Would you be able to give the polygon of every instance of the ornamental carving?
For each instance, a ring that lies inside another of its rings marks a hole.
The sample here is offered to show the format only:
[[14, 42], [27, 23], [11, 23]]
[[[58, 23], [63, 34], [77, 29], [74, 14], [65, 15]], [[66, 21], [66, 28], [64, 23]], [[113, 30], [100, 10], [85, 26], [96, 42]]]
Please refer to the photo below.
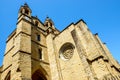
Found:
[[72, 58], [74, 51], [74, 47], [71, 43], [67, 43], [63, 45], [60, 50], [60, 58], [64, 60], [68, 60]]
[[73, 49], [66, 49], [63, 53], [64, 58], [66, 59], [70, 59], [73, 55]]

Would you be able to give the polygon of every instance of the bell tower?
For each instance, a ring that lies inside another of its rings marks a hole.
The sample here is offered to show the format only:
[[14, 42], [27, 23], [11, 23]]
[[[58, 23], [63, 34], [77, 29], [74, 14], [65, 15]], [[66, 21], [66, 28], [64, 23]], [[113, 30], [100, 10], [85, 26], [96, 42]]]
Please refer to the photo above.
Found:
[[31, 10], [27, 4], [26, 2], [24, 5], [20, 7], [18, 14], [18, 22], [23, 18], [30, 21], [32, 11]]
[[[31, 80], [31, 12], [32, 12], [28, 5], [26, 3], [22, 6], [21, 7], [18, 14], [18, 19], [16, 32], [15, 43], [15, 49], [16, 51], [15, 52], [17, 53], [13, 54], [13, 60], [17, 62], [15, 63], [14, 61], [13, 65], [15, 65], [13, 66], [18, 65], [17, 69], [16, 74], [17, 72], [20, 73], [18, 76], [19, 79], [24, 80], [24, 79], [27, 80]], [[11, 80], [15, 78], [17, 77], [12, 77]]]
[[23, 7], [22, 5], [19, 11], [18, 16], [19, 17], [23, 14], [29, 16], [30, 17], [32, 12], [28, 5], [27, 4], [26, 2]]
[[20, 7], [18, 14], [18, 20], [16, 25], [17, 27], [8, 38], [6, 42], [6, 50], [4, 56], [3, 64], [2, 69], [1, 80], [31, 80], [31, 26], [32, 28], [31, 21], [31, 12], [32, 12], [28, 5], [25, 3], [24, 5]]

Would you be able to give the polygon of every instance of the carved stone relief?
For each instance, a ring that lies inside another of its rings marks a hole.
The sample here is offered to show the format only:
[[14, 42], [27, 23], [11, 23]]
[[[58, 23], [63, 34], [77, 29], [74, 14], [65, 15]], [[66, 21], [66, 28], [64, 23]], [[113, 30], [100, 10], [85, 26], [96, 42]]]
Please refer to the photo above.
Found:
[[67, 43], [63, 45], [60, 50], [60, 58], [64, 60], [68, 60], [72, 58], [74, 51], [74, 47], [71, 43]]

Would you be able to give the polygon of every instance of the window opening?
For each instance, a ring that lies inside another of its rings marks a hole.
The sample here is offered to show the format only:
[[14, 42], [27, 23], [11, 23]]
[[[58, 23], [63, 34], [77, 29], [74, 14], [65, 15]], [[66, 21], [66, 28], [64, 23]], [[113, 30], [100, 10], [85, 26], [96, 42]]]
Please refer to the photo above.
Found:
[[32, 76], [32, 80], [47, 80], [43, 73], [40, 71], [39, 70], [35, 71], [35, 72]]
[[29, 12], [26, 8], [25, 10], [25, 14], [27, 14], [28, 16]]
[[48, 26], [48, 21], [46, 24], [47, 28]]
[[38, 26], [38, 22], [36, 20], [35, 22], [35, 26]]
[[37, 35], [37, 41], [40, 41], [40, 35]]
[[42, 59], [42, 50], [40, 49], [38, 50], [39, 54], [39, 59]]
[[9, 72], [6, 77], [5, 80], [10, 80], [10, 73], [12, 72]]
[[50, 23], [50, 27], [52, 27], [52, 23]]
[[19, 12], [22, 13], [22, 10]]

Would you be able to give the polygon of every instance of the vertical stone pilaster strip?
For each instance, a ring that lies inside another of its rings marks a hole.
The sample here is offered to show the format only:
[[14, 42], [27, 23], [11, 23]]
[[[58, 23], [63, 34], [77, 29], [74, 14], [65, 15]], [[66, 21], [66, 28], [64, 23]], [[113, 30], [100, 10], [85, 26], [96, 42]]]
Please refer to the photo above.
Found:
[[77, 26], [71, 33], [72, 36], [76, 46], [78, 53], [80, 58], [83, 63], [84, 69], [88, 77], [88, 80], [94, 80], [94, 78], [91, 70], [86, 58], [84, 54], [85, 54], [84, 48], [83, 47], [79, 38], [79, 36], [77, 32], [78, 31]]
[[60, 80], [60, 77], [58, 69], [58, 65], [56, 59], [56, 55], [54, 47], [54, 45], [53, 36], [55, 35], [49, 34], [46, 39], [47, 45], [47, 49], [49, 56], [48, 55], [50, 65], [51, 79], [52, 80]]

